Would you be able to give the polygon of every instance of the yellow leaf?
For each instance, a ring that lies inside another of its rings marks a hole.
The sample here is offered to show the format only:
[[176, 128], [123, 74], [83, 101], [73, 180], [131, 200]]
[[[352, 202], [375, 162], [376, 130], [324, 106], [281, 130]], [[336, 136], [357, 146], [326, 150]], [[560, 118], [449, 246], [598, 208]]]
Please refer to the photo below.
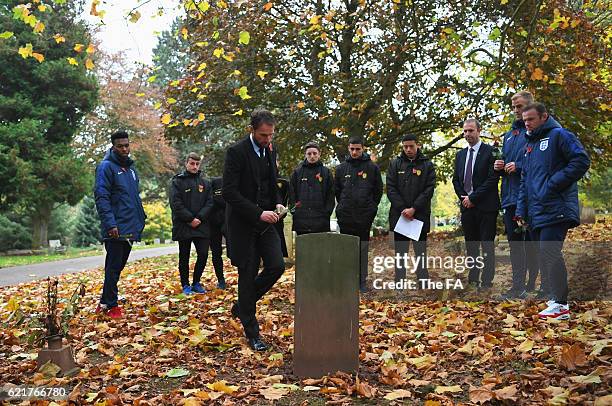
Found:
[[504, 5], [508, 3], [508, 0], [501, 0], [501, 5]]
[[251, 97], [252, 96], [248, 95], [248, 90], [246, 86], [243, 86], [238, 89], [237, 94], [238, 95], [244, 100], [246, 99], [250, 99]]
[[205, 115], [203, 113], [199, 113], [198, 115], [198, 119], [199, 121], [203, 121], [205, 119]]
[[154, 105], [154, 109], [159, 109], [161, 106], [161, 102], [156, 102]]
[[250, 33], [247, 31], [241, 31], [239, 34], [239, 43], [246, 45], [248, 45], [250, 41]]
[[99, 4], [99, 0], [93, 0], [91, 6], [90, 11], [90, 15], [97, 16], [99, 16], [99, 11], [98, 13], [97, 7]]
[[243, 110], [241, 109], [232, 114], [233, 115], [241, 115], [239, 116], [243, 115]]
[[65, 42], [65, 38], [61, 35], [59, 34], [55, 34], [53, 37], [58, 44], [64, 42]]
[[85, 66], [87, 70], [90, 70], [94, 68], [94, 64], [92, 60], [88, 58], [85, 62]]
[[309, 21], [311, 25], [318, 25], [321, 17], [320, 15], [313, 15], [315, 16], [311, 17]]
[[241, 72], [238, 70], [234, 70], [230, 75], [230, 76], [235, 75], [233, 76], [237, 76], [241, 75]]
[[134, 94], [138, 97], [144, 97], [145, 95], [145, 93], [141, 92]]
[[269, 2], [265, 4], [263, 8], [264, 8], [265, 11], [269, 11], [273, 6], [273, 3], [271, 2]]
[[218, 48], [213, 51], [213, 55], [218, 58], [220, 58], [223, 54], [224, 56], [224, 49], [222, 48]]
[[167, 113], [163, 115], [161, 119], [161, 122], [166, 125], [170, 123], [171, 119], [171, 118], [170, 114]]
[[188, 33], [188, 31], [186, 27], [184, 27], [181, 29], [181, 33], [183, 37], [183, 39], [187, 39]]
[[19, 302], [13, 297], [11, 297], [8, 302], [6, 307], [8, 311], [12, 312], [18, 309], [19, 309]]
[[297, 105], [298, 108], [301, 109], [305, 107], [305, 106], [304, 102], [298, 102]]
[[89, 44], [86, 50], [86, 53], [91, 54], [95, 52], [95, 46], [94, 48], [93, 44]]
[[170, 85], [171, 86], [175, 87], [179, 85], [180, 84], [179, 80], [175, 80], [171, 82]]
[[206, 63], [202, 63], [198, 66], [197, 71], [201, 71], [205, 69], [207, 66], [207, 64]]
[[178, 101], [174, 98], [170, 98], [172, 97], [169, 98], [165, 101], [169, 104], [174, 104]]
[[550, 55], [546, 54], [542, 57], [541, 61], [544, 62], [545, 62], [549, 60], [549, 56]]
[[142, 14], [138, 11], [133, 11], [129, 16], [129, 21], [133, 23], [135, 23], [140, 19], [141, 15]]
[[82, 44], [77, 43], [76, 45], [75, 43], [74, 49], [75, 51], [80, 53], [81, 52], [82, 52], [84, 45]]
[[231, 394], [240, 388], [238, 387], [240, 386], [229, 386], [224, 382], [226, 381], [218, 381], [211, 384], [206, 384], [207, 387], [212, 390], [218, 392], [223, 392], [227, 394]]
[[344, 25], [339, 23], [336, 23], [334, 27], [335, 27], [335, 29], [339, 31], [343, 29], [344, 27]]
[[44, 57], [42, 54], [33, 52], [32, 55], [32, 57], [36, 59], [39, 63], [43, 62], [45, 58]]
[[261, 70], [257, 72], [257, 74], [261, 79], [265, 79], [263, 78], [269, 73], [266, 71], [261, 71]]
[[39, 11], [44, 12], [46, 11], [47, 7], [48, 6], [43, 5], [39, 5], [38, 8]]
[[18, 51], [19, 54], [25, 59], [28, 57], [32, 56], [32, 45], [33, 44], [29, 43], [24, 47], [20, 47]]
[[391, 401], [399, 399], [408, 398], [412, 396], [411, 392], [407, 390], [403, 389], [399, 389], [391, 392], [387, 394], [384, 398], [387, 400]]
[[5, 31], [1, 33], [0, 34], [0, 39], [6, 39], [11, 38], [14, 34], [13, 32], [9, 31]]
[[226, 61], [232, 62], [234, 59], [234, 55], [233, 53], [229, 53], [224, 55], [223, 54], [223, 59], [228, 60]]
[[219, 0], [218, 2], [217, 0], [217, 5], [219, 8], [223, 8], [224, 9], [228, 7], [227, 2], [226, 4], [223, 0]]
[[184, 119], [182, 122], [184, 126], [188, 126], [192, 121], [191, 119]]
[[612, 110], [612, 106], [610, 106], [606, 104], [600, 104], [599, 108], [603, 111]]
[[522, 352], [528, 352], [532, 350], [534, 345], [534, 341], [527, 339], [526, 339], [517, 347], [517, 351]]
[[39, 21], [38, 21], [34, 27], [33, 31], [36, 33], [40, 33], [45, 30], [45, 25], [43, 22]]
[[543, 71], [539, 68], [537, 68], [532, 72], [531, 79], [532, 80], [543, 80], [544, 76], [544, 75]]

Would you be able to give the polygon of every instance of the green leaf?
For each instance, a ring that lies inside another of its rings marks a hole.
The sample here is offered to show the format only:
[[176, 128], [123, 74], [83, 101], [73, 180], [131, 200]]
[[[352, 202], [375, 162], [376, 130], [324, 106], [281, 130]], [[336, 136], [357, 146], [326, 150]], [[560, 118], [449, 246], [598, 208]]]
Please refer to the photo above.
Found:
[[246, 86], [242, 86], [238, 91], [238, 95], [244, 100], [245, 99], [250, 99], [251, 97], [252, 96], [248, 95], [248, 90]]
[[9, 31], [5, 31], [5, 32], [0, 33], [0, 39], [6, 39], [10, 38], [14, 35], [13, 32]]
[[489, 34], [488, 39], [494, 41], [498, 39], [501, 35], [501, 30], [497, 27], [495, 28], [494, 28], [492, 32]]
[[189, 371], [182, 368], [173, 368], [166, 373], [166, 376], [170, 378], [176, 378], [189, 375], [190, 373]]
[[247, 31], [241, 31], [239, 35], [239, 43], [246, 45], [248, 45], [250, 41], [250, 33]]

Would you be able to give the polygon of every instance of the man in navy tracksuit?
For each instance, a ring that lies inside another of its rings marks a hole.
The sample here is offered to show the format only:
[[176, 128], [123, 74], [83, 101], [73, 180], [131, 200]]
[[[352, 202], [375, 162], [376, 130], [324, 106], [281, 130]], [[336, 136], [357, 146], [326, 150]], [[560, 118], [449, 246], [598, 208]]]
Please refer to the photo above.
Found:
[[133, 166], [135, 162], [129, 157], [130, 149], [128, 134], [123, 131], [117, 131], [111, 135], [112, 147], [108, 151], [96, 170], [94, 193], [97, 211], [101, 222], [101, 229], [106, 251], [104, 284], [100, 302], [96, 310], [97, 313], [104, 313], [112, 318], [122, 318], [122, 311], [117, 302], [118, 289], [117, 284], [121, 273], [126, 263], [130, 253], [133, 241], [140, 241], [146, 218], [139, 194], [139, 178]]
[[[528, 291], [534, 291], [538, 270], [538, 253], [536, 244], [531, 242], [531, 233], [518, 226], [516, 219], [516, 208], [518, 192], [520, 185], [522, 162], [527, 142], [525, 125], [522, 119], [522, 109], [530, 103], [534, 103], [532, 94], [526, 91], [520, 91], [511, 98], [512, 108], [516, 118], [510, 130], [503, 135], [503, 158], [495, 161], [494, 168], [502, 177], [501, 192], [501, 205], [504, 213], [503, 218], [510, 249], [510, 256], [512, 268], [512, 288], [501, 297], [504, 299], [525, 298]], [[529, 279], [525, 287], [527, 272], [529, 270]], [[546, 286], [546, 281], [541, 280], [541, 287]]]
[[583, 147], [574, 134], [565, 129], [548, 114], [545, 106], [540, 103], [533, 103], [523, 108], [522, 117], [526, 127], [528, 140], [524, 157], [516, 214], [520, 224], [528, 224], [534, 232], [534, 240], [539, 241], [540, 259], [540, 269], [550, 283], [551, 299], [547, 303], [547, 308], [539, 313], [540, 318], [569, 319], [569, 307], [567, 303], [568, 289], [567, 271], [561, 251], [568, 229], [579, 225], [579, 213], [577, 181], [585, 174], [589, 167], [590, 160]]

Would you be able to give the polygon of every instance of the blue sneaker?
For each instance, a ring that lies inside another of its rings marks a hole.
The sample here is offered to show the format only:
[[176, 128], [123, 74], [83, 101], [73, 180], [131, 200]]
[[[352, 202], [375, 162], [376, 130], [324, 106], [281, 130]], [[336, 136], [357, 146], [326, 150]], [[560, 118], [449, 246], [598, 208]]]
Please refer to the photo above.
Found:
[[198, 293], [203, 294], [201, 293], [206, 293], [206, 291], [202, 285], [198, 282], [196, 283], [194, 283], [191, 288], [192, 292]]
[[187, 285], [185, 286], [183, 286], [182, 290], [183, 294], [188, 295], [192, 295], [194, 293], [191, 287], [192, 286]]
[[218, 280], [217, 287], [218, 289], [225, 290], [226, 288], [226, 283], [224, 279], [223, 279], [219, 281]]

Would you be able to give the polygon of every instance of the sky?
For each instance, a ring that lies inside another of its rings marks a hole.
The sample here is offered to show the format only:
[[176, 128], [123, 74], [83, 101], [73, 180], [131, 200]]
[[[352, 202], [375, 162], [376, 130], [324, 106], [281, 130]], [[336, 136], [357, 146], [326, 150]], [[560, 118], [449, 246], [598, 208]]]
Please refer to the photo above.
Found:
[[[105, 25], [100, 25], [100, 18], [90, 15], [91, 0], [87, 0], [83, 15], [83, 19], [92, 25], [98, 32], [94, 35], [99, 42], [102, 50], [111, 53], [116, 53], [123, 50], [129, 62], [151, 65], [152, 59], [152, 52], [157, 44], [158, 37], [157, 33], [169, 29], [174, 19], [180, 12], [177, 7], [179, 0], [102, 0], [97, 7], [98, 11], [106, 11], [103, 21]], [[127, 17], [128, 13], [136, 7], [141, 16], [136, 23], [131, 23]], [[163, 8], [164, 12], [162, 16], [157, 16], [158, 8]]]

